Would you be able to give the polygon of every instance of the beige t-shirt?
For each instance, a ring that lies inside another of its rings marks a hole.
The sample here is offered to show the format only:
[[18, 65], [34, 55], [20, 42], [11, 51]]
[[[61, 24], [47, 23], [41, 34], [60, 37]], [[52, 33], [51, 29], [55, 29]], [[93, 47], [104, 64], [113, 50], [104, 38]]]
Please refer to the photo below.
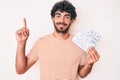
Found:
[[68, 39], [64, 40], [60, 40], [56, 38], [51, 34], [49, 35], [47, 35], [38, 39], [31, 50], [27, 56], [32, 59], [36, 61], [37, 60], [39, 60], [40, 66], [40, 80], [77, 80], [79, 79], [78, 72], [78, 66], [80, 65], [84, 65], [86, 61], [86, 53], [80, 48], [72, 42], [72, 36], [73, 38], [72, 34]]

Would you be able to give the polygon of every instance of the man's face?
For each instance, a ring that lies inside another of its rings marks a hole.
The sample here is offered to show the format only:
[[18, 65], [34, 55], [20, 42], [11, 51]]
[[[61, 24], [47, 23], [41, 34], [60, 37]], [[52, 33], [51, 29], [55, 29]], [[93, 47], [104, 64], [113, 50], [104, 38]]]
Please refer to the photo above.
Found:
[[55, 16], [51, 19], [53, 19], [54, 26], [56, 30], [56, 32], [60, 33], [64, 33], [64, 34], [68, 31], [70, 26], [72, 22], [71, 18], [71, 14], [67, 12], [64, 12], [56, 11]]

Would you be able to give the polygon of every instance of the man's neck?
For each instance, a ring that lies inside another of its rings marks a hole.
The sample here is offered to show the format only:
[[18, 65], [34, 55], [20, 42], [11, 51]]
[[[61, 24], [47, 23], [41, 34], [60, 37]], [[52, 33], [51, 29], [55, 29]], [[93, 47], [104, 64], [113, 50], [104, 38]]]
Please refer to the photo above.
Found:
[[70, 34], [68, 32], [64, 34], [62, 33], [53, 32], [53, 36], [58, 39], [63, 40], [65, 40], [69, 38], [70, 36]]

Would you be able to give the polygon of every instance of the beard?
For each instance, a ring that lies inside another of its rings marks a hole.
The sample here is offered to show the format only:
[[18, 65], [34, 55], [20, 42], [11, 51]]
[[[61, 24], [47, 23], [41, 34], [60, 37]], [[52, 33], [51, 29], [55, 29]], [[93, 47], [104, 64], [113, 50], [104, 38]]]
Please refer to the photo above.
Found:
[[68, 26], [68, 27], [65, 28], [65, 29], [62, 27], [58, 28], [57, 25], [60, 25], [67, 26], [67, 24], [65, 23], [59, 23], [61, 22], [55, 24], [54, 22], [54, 26], [57, 33], [62, 33], [63, 34], [67, 33], [70, 27], [70, 23]]

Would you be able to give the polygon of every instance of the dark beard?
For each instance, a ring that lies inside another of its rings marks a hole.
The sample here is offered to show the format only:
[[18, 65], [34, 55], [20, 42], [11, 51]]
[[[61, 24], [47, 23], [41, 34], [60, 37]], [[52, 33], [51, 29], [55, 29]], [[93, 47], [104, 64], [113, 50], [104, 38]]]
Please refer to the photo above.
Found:
[[[63, 33], [63, 34], [67, 33], [70, 27], [70, 24], [64, 31], [62, 26], [59, 30], [56, 26], [54, 22], [54, 26], [57, 33]], [[55, 23], [58, 24], [63, 24], [65, 26], [68, 24], [62, 23]]]
[[70, 26], [68, 27], [64, 30], [63, 30], [62, 26], [61, 29], [59, 29], [55, 26], [54, 26], [56, 30], [57, 33], [63, 33], [64, 34], [68, 32]]

